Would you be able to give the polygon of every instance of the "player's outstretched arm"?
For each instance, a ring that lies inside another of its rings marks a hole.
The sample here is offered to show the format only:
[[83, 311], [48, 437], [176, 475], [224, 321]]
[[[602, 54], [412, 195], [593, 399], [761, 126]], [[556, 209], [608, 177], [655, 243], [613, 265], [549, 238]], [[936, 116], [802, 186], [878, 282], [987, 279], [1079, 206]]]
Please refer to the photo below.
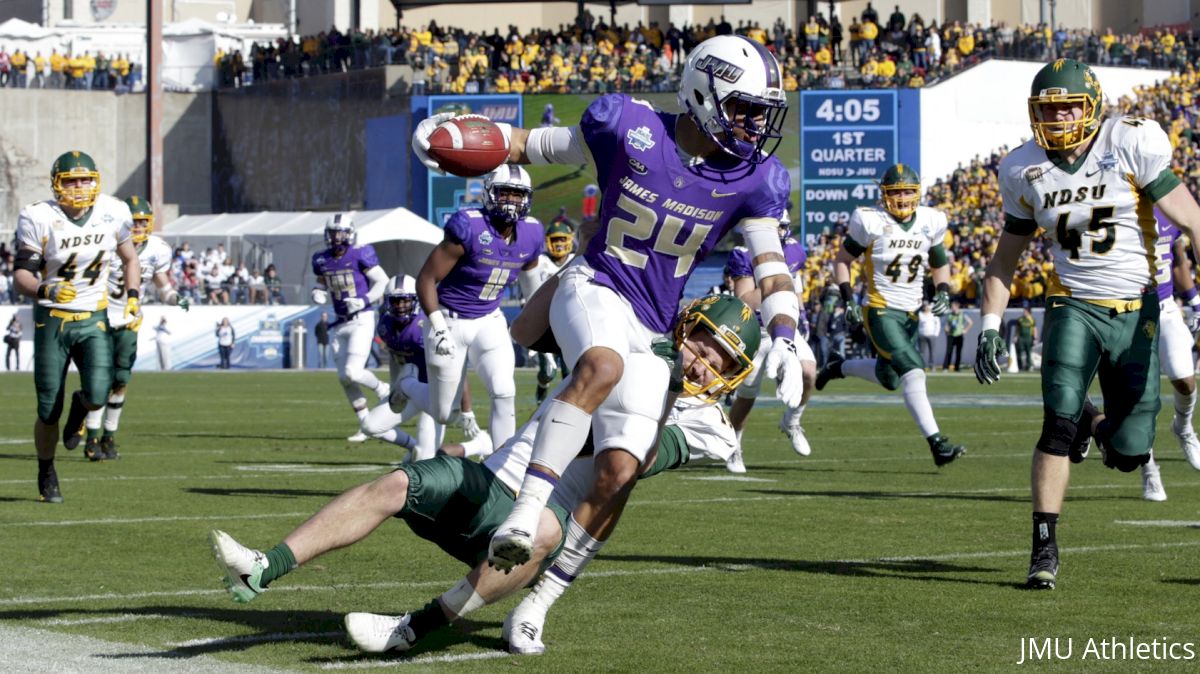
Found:
[[984, 296], [982, 312], [982, 330], [978, 342], [975, 369], [977, 379], [980, 383], [989, 384], [999, 381], [1000, 375], [999, 357], [1007, 352], [1004, 341], [999, 332], [1002, 322], [1002, 317], [1011, 295], [1011, 282], [1021, 255], [1028, 245], [1032, 235], [1014, 234], [1006, 230], [1001, 233], [996, 250], [988, 265], [984, 280]]

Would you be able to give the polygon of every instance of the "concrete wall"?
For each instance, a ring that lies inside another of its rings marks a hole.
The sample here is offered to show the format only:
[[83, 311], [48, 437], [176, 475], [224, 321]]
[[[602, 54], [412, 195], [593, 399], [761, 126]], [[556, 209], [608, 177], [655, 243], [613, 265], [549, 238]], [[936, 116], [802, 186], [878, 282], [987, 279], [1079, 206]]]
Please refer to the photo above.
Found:
[[[1027, 103], [1029, 82], [1044, 64], [1032, 62], [988, 61], [946, 81], [921, 91], [921, 172], [927, 183], [939, 176], [949, 175], [961, 161], [965, 163], [977, 154], [986, 156], [1003, 145], [1014, 147], [1030, 137]], [[1169, 71], [1096, 67], [1095, 71], [1107, 97], [1111, 102], [1131, 93], [1133, 88], [1167, 78]]]
[[[64, 151], [78, 149], [88, 152], [97, 162], [104, 192], [120, 197], [146, 193], [145, 95], [119, 95], [109, 92], [10, 89], [4, 92], [4, 124], [0, 126], [0, 232], [14, 229], [17, 215], [22, 205], [50, 197], [49, 170], [55, 158]], [[212, 94], [165, 93], [163, 123], [165, 164], [163, 217], [173, 213], [209, 213], [211, 205]]]

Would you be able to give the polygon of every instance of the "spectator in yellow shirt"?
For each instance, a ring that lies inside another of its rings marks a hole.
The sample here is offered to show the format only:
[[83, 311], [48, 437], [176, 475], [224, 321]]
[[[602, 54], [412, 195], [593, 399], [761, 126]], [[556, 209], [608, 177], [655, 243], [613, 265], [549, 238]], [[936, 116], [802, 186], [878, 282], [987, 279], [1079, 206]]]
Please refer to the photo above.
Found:
[[881, 83], [890, 84], [896, 73], [896, 64], [889, 58], [885, 57], [878, 62], [876, 70], [879, 79]]

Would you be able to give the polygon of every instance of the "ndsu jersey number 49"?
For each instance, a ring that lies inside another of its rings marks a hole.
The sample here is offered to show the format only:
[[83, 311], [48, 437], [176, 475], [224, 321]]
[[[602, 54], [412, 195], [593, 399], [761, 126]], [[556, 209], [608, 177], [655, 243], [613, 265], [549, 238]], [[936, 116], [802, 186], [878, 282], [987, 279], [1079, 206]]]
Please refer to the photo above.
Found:
[[929, 267], [928, 256], [931, 248], [943, 242], [947, 227], [946, 215], [934, 208], [918, 206], [911, 224], [906, 227], [897, 222], [888, 212], [876, 208], [860, 207], [854, 211], [848, 225], [847, 236], [866, 250], [864, 259], [868, 307], [914, 311], [922, 305], [924, 279]]

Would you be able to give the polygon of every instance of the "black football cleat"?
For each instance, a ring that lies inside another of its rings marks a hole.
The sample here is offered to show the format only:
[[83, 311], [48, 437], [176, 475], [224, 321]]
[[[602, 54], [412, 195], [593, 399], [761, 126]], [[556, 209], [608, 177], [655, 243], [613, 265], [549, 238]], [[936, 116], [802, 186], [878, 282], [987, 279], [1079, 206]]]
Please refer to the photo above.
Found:
[[118, 446], [113, 437], [105, 437], [100, 440], [100, 449], [103, 454], [104, 460], [118, 460], [120, 456], [117, 450]]
[[1030, 567], [1025, 587], [1029, 589], [1040, 590], [1053, 590], [1056, 585], [1056, 579], [1059, 568], [1059, 562], [1056, 544], [1035, 547], [1032, 553]]
[[104, 460], [104, 454], [99, 438], [89, 438], [85, 444], [83, 452], [84, 456], [90, 461], [96, 462]]
[[947, 437], [939, 433], [927, 438], [936, 467], [941, 467], [953, 461], [964, 454], [966, 450], [964, 446], [951, 443]]
[[845, 378], [841, 368], [845, 358], [838, 354], [834, 353], [829, 355], [826, 364], [821, 368], [816, 377], [815, 386], [816, 390], [823, 390], [830, 380]]
[[59, 486], [56, 473], [52, 467], [50, 470], [43, 474], [39, 474], [38, 480], [39, 494], [39, 502], [46, 503], [59, 504], [64, 502]]

